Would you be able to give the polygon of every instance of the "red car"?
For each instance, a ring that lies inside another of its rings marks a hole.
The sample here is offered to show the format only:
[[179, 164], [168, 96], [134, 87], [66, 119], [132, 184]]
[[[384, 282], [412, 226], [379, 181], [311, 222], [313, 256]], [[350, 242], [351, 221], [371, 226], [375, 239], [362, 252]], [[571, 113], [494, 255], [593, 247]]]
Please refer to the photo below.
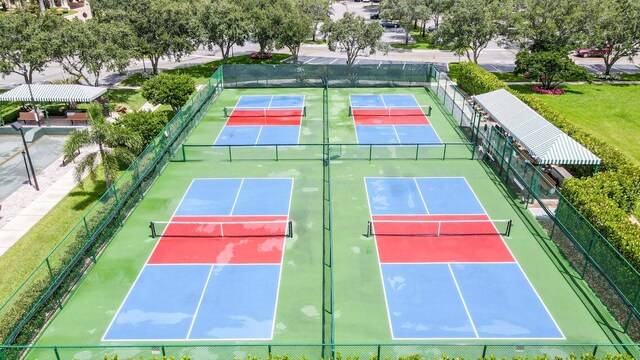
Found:
[[608, 46], [603, 47], [605, 48], [581, 48], [576, 50], [575, 55], [575, 56], [580, 57], [602, 57], [606, 54], [610, 53], [612, 49]]

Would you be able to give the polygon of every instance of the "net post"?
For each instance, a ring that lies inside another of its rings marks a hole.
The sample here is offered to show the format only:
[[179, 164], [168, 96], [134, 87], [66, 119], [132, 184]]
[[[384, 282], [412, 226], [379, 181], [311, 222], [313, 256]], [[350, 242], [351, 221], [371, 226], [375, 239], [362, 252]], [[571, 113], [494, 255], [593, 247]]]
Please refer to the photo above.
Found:
[[419, 152], [420, 144], [416, 144], [416, 148], [415, 159], [417, 161], [419, 157]]
[[369, 156], [368, 160], [371, 161], [372, 159], [372, 146], [374, 145], [370, 144], [369, 147]]
[[348, 108], [348, 116], [353, 116], [353, 110], [351, 104]]
[[512, 228], [513, 220], [511, 219], [509, 219], [507, 225], [506, 236], [510, 236], [511, 228]]
[[305, 104], [302, 109], [302, 116], [305, 117], [307, 116], [307, 110], [306, 110], [307, 108]]
[[186, 158], [185, 145], [183, 144], [181, 144], [182, 160], [184, 162], [186, 162]]
[[373, 234], [373, 228], [372, 221], [368, 221], [367, 224], [366, 238], [367, 237], [371, 237]]
[[226, 105], [224, 108], [223, 106], [223, 115], [225, 118], [228, 117], [228, 113]]
[[432, 111], [432, 107], [430, 104], [428, 107], [428, 111], [427, 116], [431, 116]]
[[446, 158], [447, 147], [447, 143], [445, 141], [444, 145], [443, 154], [442, 160], [445, 160]]
[[151, 231], [151, 234], [152, 238], [156, 238], [157, 234], [156, 233], [155, 225], [153, 221], [150, 221], [150, 223], [149, 227]]
[[232, 156], [231, 145], [228, 145], [228, 154], [229, 162], [232, 162]]
[[287, 224], [287, 232], [286, 237], [292, 238], [293, 236], [293, 231], [292, 222], [290, 219]]
[[278, 144], [276, 144], [275, 147], [275, 161], [279, 161], [279, 157]]

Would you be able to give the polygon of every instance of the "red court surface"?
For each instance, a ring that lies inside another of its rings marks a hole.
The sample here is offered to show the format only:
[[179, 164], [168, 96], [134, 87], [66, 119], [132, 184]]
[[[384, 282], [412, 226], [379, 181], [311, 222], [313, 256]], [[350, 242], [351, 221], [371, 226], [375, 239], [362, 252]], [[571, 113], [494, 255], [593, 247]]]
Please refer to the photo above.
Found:
[[[511, 262], [515, 261], [506, 245], [500, 236], [492, 233], [496, 232], [492, 224], [485, 215], [454, 215], [436, 216], [425, 215], [421, 216], [373, 216], [373, 228], [376, 240], [381, 263], [396, 263], [479, 262]], [[420, 223], [420, 221], [459, 221], [451, 223]], [[383, 222], [391, 220], [398, 222]]]
[[[172, 222], [167, 228], [148, 262], [150, 264], [268, 264], [281, 262], [287, 224], [287, 216], [211, 216], [186, 217], [173, 217]], [[209, 222], [209, 224], [176, 224], [176, 222]], [[225, 236], [221, 237], [221, 230], [226, 231]], [[224, 224], [210, 223], [211, 222], [224, 222]]]
[[304, 112], [300, 109], [280, 109], [276, 110], [272, 109], [264, 110], [265, 109], [256, 110], [234, 109], [227, 121], [227, 126], [235, 126], [266, 125], [301, 125], [301, 119]]
[[353, 109], [354, 121], [356, 125], [428, 125], [429, 121], [421, 108], [407, 109], [383, 109]]

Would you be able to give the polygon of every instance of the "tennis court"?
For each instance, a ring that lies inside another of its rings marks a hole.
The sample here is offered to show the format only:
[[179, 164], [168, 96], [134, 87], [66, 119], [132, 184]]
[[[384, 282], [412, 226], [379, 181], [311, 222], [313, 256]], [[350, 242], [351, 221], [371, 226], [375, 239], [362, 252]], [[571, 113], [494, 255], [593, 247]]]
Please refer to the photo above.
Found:
[[305, 113], [305, 99], [303, 95], [242, 95], [234, 107], [224, 109], [224, 113], [228, 120], [215, 141], [214, 145], [247, 145], [298, 144], [302, 118]]
[[464, 178], [445, 178], [385, 177], [365, 179], [371, 215], [368, 236], [375, 236], [391, 330], [393, 339], [564, 339], [563, 335], [538, 295], [501, 238], [510, 234], [511, 221], [507, 220], [495, 221], [491, 220]]
[[[191, 145], [183, 159], [179, 148], [89, 271], [39, 337], [36, 345], [97, 345], [111, 346], [152, 344], [229, 346], [231, 357], [257, 356], [249, 344], [273, 345], [274, 354], [320, 357], [280, 345], [336, 343], [426, 344], [460, 342], [477, 344], [508, 342], [609, 342], [610, 335], [575, 293], [567, 279], [537, 241], [525, 220], [480, 162], [468, 160], [470, 156], [436, 156], [428, 158], [429, 149], [442, 151], [439, 145], [420, 150], [421, 161], [412, 160], [416, 150], [403, 145], [374, 147], [369, 161], [370, 150], [356, 143], [359, 127], [379, 125], [355, 125], [354, 120], [374, 123], [375, 117], [348, 116], [356, 94], [378, 107], [381, 101], [422, 111], [409, 126], [431, 126], [442, 141], [453, 142], [460, 139], [441, 108], [434, 107], [431, 115], [415, 104], [434, 104], [438, 100], [422, 88], [341, 88], [329, 90], [330, 143], [345, 144], [343, 156], [330, 159], [330, 181], [323, 181], [327, 163], [322, 162], [323, 100], [321, 89], [306, 88], [225, 89], [208, 109], [185, 143]], [[246, 139], [252, 146], [212, 146], [212, 137], [234, 127], [280, 127], [297, 126], [300, 141], [278, 153], [275, 146], [253, 146], [257, 138]], [[333, 263], [326, 269], [325, 209], [332, 209]], [[276, 106], [289, 106], [303, 114], [264, 116]], [[215, 357], [217, 350], [200, 353], [184, 353], [193, 358]], [[248, 107], [257, 107], [262, 116], [241, 116]], [[332, 193], [329, 206], [324, 196], [328, 182]], [[386, 115], [382, 121], [394, 121], [411, 116], [394, 117]], [[329, 296], [334, 296], [334, 307], [328, 313]], [[149, 353], [139, 352], [130, 357], [148, 357]], [[80, 348], [72, 357], [85, 358]], [[504, 221], [513, 220], [513, 229]], [[94, 358], [105, 354], [91, 353]]]
[[[253, 179], [194, 179], [169, 222], [151, 222], [152, 233], [156, 235], [156, 226], [164, 225], [160, 239], [114, 318], [104, 337], [103, 341], [184, 340], [207, 340], [272, 339], [285, 238], [289, 229], [288, 219], [293, 179]], [[163, 296], [167, 289], [175, 291], [175, 296]], [[232, 295], [240, 295], [250, 293], [255, 296], [238, 298]]]
[[350, 114], [353, 119], [359, 144], [439, 144], [443, 142], [430, 124], [424, 109], [412, 94], [355, 94], [350, 96]]

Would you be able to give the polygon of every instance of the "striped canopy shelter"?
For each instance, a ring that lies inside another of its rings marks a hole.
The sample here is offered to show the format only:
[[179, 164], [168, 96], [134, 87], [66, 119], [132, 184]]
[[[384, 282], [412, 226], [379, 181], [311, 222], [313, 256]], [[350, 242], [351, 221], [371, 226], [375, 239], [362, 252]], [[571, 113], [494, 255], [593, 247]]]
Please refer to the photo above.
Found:
[[105, 88], [80, 85], [56, 84], [34, 84], [30, 85], [24, 84], [0, 95], [0, 101], [16, 101], [29, 102], [33, 101], [40, 102], [76, 102], [87, 103], [92, 101], [104, 94], [108, 90]]
[[598, 165], [602, 160], [579, 143], [563, 132], [515, 96], [504, 89], [501, 89], [479, 95], [474, 96], [475, 103], [481, 106], [491, 117], [496, 122], [525, 148], [532, 157], [540, 164], [587, 164]]

